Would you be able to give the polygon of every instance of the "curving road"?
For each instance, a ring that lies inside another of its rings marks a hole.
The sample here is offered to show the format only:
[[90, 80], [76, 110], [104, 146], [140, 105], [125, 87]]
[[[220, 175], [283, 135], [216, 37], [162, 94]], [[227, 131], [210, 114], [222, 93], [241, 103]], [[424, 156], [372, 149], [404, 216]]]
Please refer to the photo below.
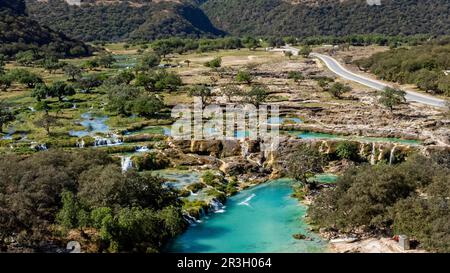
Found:
[[[387, 87], [391, 87], [391, 86], [380, 82], [352, 72], [343, 67], [340, 63], [333, 58], [329, 56], [321, 54], [315, 53], [311, 53], [311, 56], [318, 58], [323, 61], [330, 70], [334, 73], [344, 78], [361, 84], [377, 90], [382, 90]], [[416, 102], [436, 107], [446, 107], [446, 101], [444, 100], [412, 91], [404, 90], [407, 94], [406, 97], [407, 101]]]

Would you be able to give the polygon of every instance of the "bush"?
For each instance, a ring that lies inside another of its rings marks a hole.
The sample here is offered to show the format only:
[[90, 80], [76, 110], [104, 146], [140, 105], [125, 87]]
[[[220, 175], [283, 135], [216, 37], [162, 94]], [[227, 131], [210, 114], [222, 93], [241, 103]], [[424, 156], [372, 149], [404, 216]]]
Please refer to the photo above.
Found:
[[358, 144], [353, 142], [348, 141], [344, 141], [339, 143], [336, 149], [336, 154], [339, 158], [343, 159], [354, 160], [352, 161], [357, 161], [359, 160], [358, 149]]
[[217, 68], [221, 67], [222, 62], [222, 58], [221, 57], [217, 57], [212, 60], [207, 62], [205, 62], [204, 66], [206, 67], [213, 68]]
[[367, 165], [349, 169], [337, 182], [337, 187], [322, 191], [309, 208], [308, 212], [314, 224], [330, 229], [337, 229], [344, 233], [360, 230], [367, 232], [383, 233], [387, 235], [396, 234], [405, 234], [419, 241], [424, 248], [433, 251], [448, 252], [450, 248], [450, 214], [446, 208], [449, 206], [450, 188], [448, 181], [450, 170], [444, 160], [416, 155], [409, 157], [408, 161], [396, 166], [381, 165], [371, 166]]
[[170, 161], [166, 158], [161, 156], [161, 155], [154, 153], [148, 153], [141, 156], [135, 156], [132, 158], [134, 165], [139, 171], [150, 170], [156, 170], [163, 169], [169, 166], [170, 165]]

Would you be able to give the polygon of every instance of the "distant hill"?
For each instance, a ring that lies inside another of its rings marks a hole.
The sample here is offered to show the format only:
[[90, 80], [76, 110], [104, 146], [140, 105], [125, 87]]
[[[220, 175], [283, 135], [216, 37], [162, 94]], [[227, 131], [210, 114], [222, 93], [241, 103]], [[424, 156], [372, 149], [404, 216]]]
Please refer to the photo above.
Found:
[[215, 28], [204, 13], [198, 6], [203, 1], [176, 0], [111, 0], [107, 1], [97, 0], [82, 0], [80, 5], [69, 5], [65, 0], [27, 0], [27, 8], [31, 16], [42, 24], [63, 32], [72, 37], [86, 41], [115, 41], [127, 39], [144, 39], [148, 40], [178, 36], [195, 38], [196, 37], [214, 37], [226, 34]]
[[192, 0], [71, 0], [72, 4], [79, 1], [80, 5], [70, 5], [64, 0], [26, 0], [29, 15], [42, 24], [63, 32], [72, 37], [86, 41], [115, 41], [127, 39], [152, 39], [172, 37], [213, 37], [229, 34], [237, 36], [251, 35], [256, 36], [338, 36], [375, 33], [390, 35], [412, 35], [416, 34], [443, 35], [450, 35], [450, 1], [436, 0], [380, 0], [381, 6], [369, 5], [366, 0]]
[[235, 35], [283, 35], [288, 36], [343, 35], [377, 33], [392, 35], [402, 34], [407, 35], [417, 34], [446, 35], [450, 34], [450, 1], [434, 0], [380, 0], [381, 6], [369, 5], [366, 0], [256, 0], [249, 1], [244, 0], [208, 0], [201, 7], [216, 26], [221, 29]]
[[17, 52], [25, 50], [35, 50], [48, 52], [50, 54], [64, 57], [88, 55], [90, 52], [90, 48], [83, 43], [69, 38], [63, 34], [52, 30], [46, 27], [41, 27], [39, 23], [29, 18], [25, 11], [25, 3], [21, 0], [0, 0], [0, 53], [9, 56], [14, 56]]

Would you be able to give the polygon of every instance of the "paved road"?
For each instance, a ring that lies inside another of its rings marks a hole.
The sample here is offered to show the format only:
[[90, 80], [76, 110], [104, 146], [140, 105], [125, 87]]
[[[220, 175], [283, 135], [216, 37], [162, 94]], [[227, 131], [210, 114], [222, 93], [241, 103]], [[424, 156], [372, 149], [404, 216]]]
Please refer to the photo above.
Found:
[[[387, 87], [391, 87], [388, 85], [380, 82], [354, 73], [346, 69], [333, 58], [329, 56], [321, 54], [316, 53], [312, 53], [311, 56], [321, 59], [327, 66], [331, 71], [340, 76], [344, 78], [361, 84], [372, 88], [378, 90], [382, 90]], [[413, 91], [405, 90], [406, 94], [407, 92], [406, 99], [409, 101], [416, 102], [432, 106], [439, 107], [446, 107], [446, 101], [441, 99], [436, 98], [431, 96], [424, 95]]]

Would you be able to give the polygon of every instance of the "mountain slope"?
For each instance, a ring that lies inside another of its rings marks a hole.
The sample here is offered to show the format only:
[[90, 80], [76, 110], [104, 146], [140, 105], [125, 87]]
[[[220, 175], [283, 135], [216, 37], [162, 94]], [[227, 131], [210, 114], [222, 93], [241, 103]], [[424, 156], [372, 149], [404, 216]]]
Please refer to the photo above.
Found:
[[197, 0], [81, 0], [81, 6], [68, 5], [64, 0], [26, 0], [28, 13], [42, 24], [63, 32], [72, 37], [86, 41], [115, 41], [127, 39], [142, 39], [149, 40], [174, 36], [195, 38], [220, 36], [226, 33], [237, 36], [313, 36], [320, 35], [341, 36], [355, 34], [367, 34], [374, 33], [390, 35], [412, 35], [416, 34], [439, 35], [450, 35], [450, 1], [434, 0], [381, 0], [381, 6], [368, 5], [366, 0]]
[[27, 0], [27, 9], [31, 16], [42, 24], [63, 32], [75, 38], [87, 41], [116, 41], [126, 39], [150, 39], [165, 38], [173, 36], [193, 37], [213, 37], [225, 34], [213, 26], [202, 10], [197, 7], [200, 2], [196, 1], [146, 0], [112, 0], [108, 1], [96, 0], [83, 0], [80, 6], [70, 5], [63, 0]]
[[381, 6], [369, 6], [366, 0], [320, 0], [315, 1], [305, 0], [254, 0], [250, 1], [244, 0], [208, 0], [201, 7], [216, 26], [221, 29], [235, 35], [286, 35], [301, 36], [324, 35], [343, 35], [376, 33], [393, 35], [430, 34], [438, 35], [450, 34], [450, 1], [434, 0], [381, 0]]
[[25, 5], [23, 1], [19, 0], [2, 0], [0, 3], [0, 54], [11, 56], [20, 51], [34, 49], [63, 57], [70, 56], [79, 56], [89, 54], [89, 48], [81, 42], [67, 38], [64, 34], [56, 32], [45, 27], [41, 27], [37, 22], [29, 18], [25, 11]]

